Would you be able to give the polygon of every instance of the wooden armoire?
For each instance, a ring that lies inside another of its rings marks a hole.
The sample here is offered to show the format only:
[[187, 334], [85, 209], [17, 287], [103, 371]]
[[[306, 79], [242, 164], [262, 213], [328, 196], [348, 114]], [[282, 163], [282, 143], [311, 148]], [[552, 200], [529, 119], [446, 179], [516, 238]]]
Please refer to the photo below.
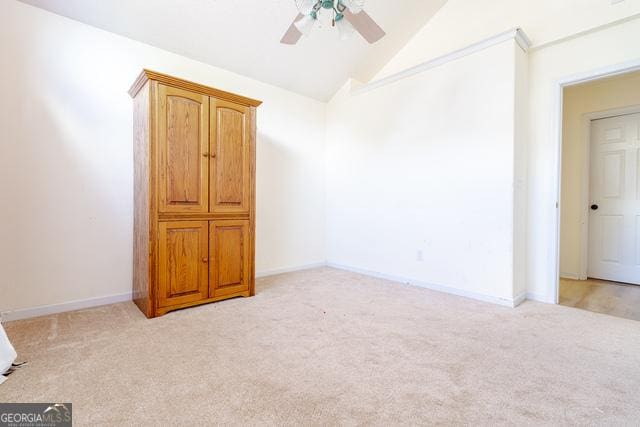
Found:
[[256, 108], [262, 102], [144, 69], [129, 91], [134, 101], [134, 231], [133, 300], [148, 318], [155, 317], [173, 310], [239, 296], [248, 297], [254, 294]]

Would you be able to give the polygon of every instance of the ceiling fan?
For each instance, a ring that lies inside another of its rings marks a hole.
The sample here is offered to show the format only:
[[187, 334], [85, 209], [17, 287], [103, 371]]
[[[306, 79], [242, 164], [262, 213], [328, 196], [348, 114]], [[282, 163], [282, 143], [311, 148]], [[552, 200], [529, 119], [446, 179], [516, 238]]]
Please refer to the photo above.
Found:
[[333, 12], [332, 25], [338, 28], [342, 40], [348, 39], [355, 31], [360, 33], [366, 41], [372, 44], [384, 37], [386, 33], [382, 29], [363, 9], [365, 0], [295, 0], [299, 13], [282, 38], [280, 43], [292, 45], [296, 44], [303, 35], [309, 35], [318, 20], [322, 10]]

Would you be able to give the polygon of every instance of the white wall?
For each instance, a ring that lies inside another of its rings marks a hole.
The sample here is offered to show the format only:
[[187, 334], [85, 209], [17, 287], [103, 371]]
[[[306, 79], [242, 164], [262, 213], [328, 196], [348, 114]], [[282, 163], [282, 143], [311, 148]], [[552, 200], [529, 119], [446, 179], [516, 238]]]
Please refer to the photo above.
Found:
[[12, 0], [2, 0], [0, 4], [0, 157], [0, 272], [0, 312], [127, 293], [131, 290], [132, 238], [132, 102], [126, 91], [143, 67], [178, 76], [265, 101], [258, 111], [257, 172], [257, 273], [324, 261], [324, 170], [325, 104], [228, 72], [66, 19]]
[[[0, 311], [126, 292], [130, 290], [131, 204], [131, 104], [125, 90], [143, 66], [265, 100], [259, 115], [258, 168], [258, 240], [257, 265], [259, 272], [324, 261], [324, 119], [327, 105], [38, 10], [10, 0], [0, 1], [0, 83], [1, 97], [0, 194], [5, 195], [0, 213], [0, 269]], [[487, 3], [474, 0], [451, 0], [378, 75], [388, 75], [517, 26], [524, 29], [537, 47], [530, 51], [528, 70], [529, 101], [525, 136], [518, 137], [518, 125], [515, 139], [528, 140], [526, 155], [526, 234], [526, 288], [531, 297], [552, 302], [557, 272], [555, 260], [559, 147], [557, 139], [558, 111], [558, 81], [564, 77], [640, 59], [640, 0], [628, 0], [612, 6], [609, 0], [495, 0]], [[402, 139], [394, 130], [416, 137], [406, 117], [374, 111], [370, 119], [358, 118], [351, 130], [341, 129], [333, 118], [328, 131], [342, 133], [343, 139], [329, 138], [329, 153], [337, 163], [328, 162], [327, 183], [333, 187], [339, 184], [332, 174], [354, 180], [339, 183], [350, 191], [349, 197], [328, 195], [327, 226], [334, 227], [335, 206], [360, 219], [380, 215], [386, 222], [367, 219], [376, 234], [386, 238], [381, 247], [362, 244], [363, 253], [340, 254], [346, 261], [383, 273], [422, 277], [435, 282], [448, 276], [426, 274], [422, 265], [413, 261], [421, 244], [437, 256], [435, 243], [430, 249], [425, 230], [411, 231], [411, 236], [393, 234], [426, 211], [431, 219], [442, 219], [443, 211], [429, 212], [429, 197], [409, 198], [405, 186], [416, 182], [435, 194], [437, 202], [460, 203], [442, 194], [437, 184], [470, 187], [437, 162], [420, 171], [417, 158], [407, 158], [410, 169], [403, 168], [401, 147], [389, 143]], [[463, 104], [465, 82], [441, 88], [419, 85], [426, 99], [408, 102], [416, 108], [407, 115], [415, 121], [427, 120], [420, 111], [465, 111], [484, 118], [477, 98], [472, 109]], [[340, 233], [367, 243], [381, 242], [351, 218], [337, 229], [328, 230], [327, 254], [340, 253], [334, 243]], [[426, 129], [431, 144], [407, 148], [439, 158], [454, 151], [437, 151], [438, 138], [448, 135], [442, 128]], [[439, 228], [432, 228], [445, 252], [455, 250], [475, 253], [474, 241], [455, 237], [456, 246], [443, 241]], [[464, 287], [470, 279], [467, 270], [460, 272], [444, 266], [454, 279], [442, 284]], [[342, 105], [343, 92], [327, 107], [332, 117], [343, 108], [356, 117], [356, 107]], [[505, 258], [504, 235], [483, 248]], [[380, 182], [375, 174], [389, 166], [401, 178]], [[487, 70], [470, 67], [466, 71], [474, 83]], [[381, 201], [375, 209], [365, 211], [362, 207], [367, 198]], [[410, 216], [389, 216], [407, 202]], [[412, 91], [398, 81], [399, 93], [411, 100]], [[368, 253], [383, 261], [374, 265], [363, 263]], [[476, 227], [499, 227], [485, 217]], [[388, 255], [403, 260], [394, 266], [383, 259]], [[486, 277], [506, 278], [491, 267]], [[335, 155], [352, 154], [349, 166]], [[494, 97], [478, 84], [479, 96]], [[428, 75], [437, 80], [442, 70], [431, 70]], [[458, 142], [463, 131], [456, 129], [452, 137]], [[486, 286], [482, 292], [499, 292]], [[386, 113], [396, 108], [388, 102]], [[365, 112], [369, 106], [356, 103]], [[505, 172], [500, 168], [488, 176]]]
[[380, 73], [379, 77], [396, 72], [514, 27], [522, 27], [534, 44], [529, 56], [529, 96], [527, 130], [528, 138], [527, 171], [526, 283], [529, 297], [554, 303], [558, 269], [555, 257], [557, 246], [556, 240], [559, 148], [557, 131], [559, 108], [556, 103], [558, 92], [557, 83], [563, 78], [597, 69], [640, 59], [640, 16], [640, 0], [630, 0], [614, 5], [608, 0], [545, 0], [541, 1], [519, 0], [495, 0], [487, 3], [474, 0], [450, 0], [396, 56]]
[[563, 277], [586, 279], [587, 260], [583, 249], [588, 243], [587, 221], [589, 200], [588, 191], [589, 184], [587, 175], [590, 149], [589, 132], [585, 125], [585, 114], [623, 108], [633, 106], [640, 106], [640, 71], [584, 84], [569, 87], [564, 90], [563, 109], [562, 176], [561, 207], [561, 241], [560, 272]]
[[524, 54], [512, 38], [499, 44], [461, 59], [362, 94], [351, 96], [347, 87], [329, 103], [327, 126], [327, 260], [331, 264], [407, 279], [413, 283], [446, 288], [450, 291], [512, 305], [517, 297], [514, 288], [514, 220], [516, 81], [517, 56]]

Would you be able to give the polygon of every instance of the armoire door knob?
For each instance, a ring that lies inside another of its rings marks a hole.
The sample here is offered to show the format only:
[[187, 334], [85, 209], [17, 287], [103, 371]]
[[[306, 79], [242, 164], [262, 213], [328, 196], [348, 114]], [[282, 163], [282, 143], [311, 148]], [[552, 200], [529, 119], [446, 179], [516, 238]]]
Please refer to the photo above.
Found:
[[203, 153], [203, 157], [209, 157], [209, 153]]
[[208, 259], [207, 257], [203, 257], [202, 260], [203, 263], [208, 263]]
[[210, 156], [211, 158], [215, 158], [216, 156], [216, 154], [215, 153], [211, 153]]

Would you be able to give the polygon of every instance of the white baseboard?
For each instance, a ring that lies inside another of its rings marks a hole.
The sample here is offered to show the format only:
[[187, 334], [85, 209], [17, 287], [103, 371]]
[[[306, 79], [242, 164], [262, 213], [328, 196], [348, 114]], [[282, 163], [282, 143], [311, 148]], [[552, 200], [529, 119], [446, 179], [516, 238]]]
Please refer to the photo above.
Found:
[[557, 304], [552, 299], [552, 298], [539, 294], [535, 293], [527, 292], [526, 297], [527, 300], [535, 301], [544, 303], [553, 304]]
[[527, 298], [527, 294], [525, 293], [523, 293], [514, 298], [514, 303], [513, 307], [516, 307], [523, 303]]
[[299, 271], [317, 268], [324, 267], [327, 265], [326, 262], [319, 262], [297, 266], [284, 268], [274, 269], [268, 270], [264, 270], [256, 272], [256, 278], [266, 277], [281, 274]]
[[8, 311], [2, 312], [0, 314], [2, 322], [26, 319], [36, 317], [72, 311], [128, 301], [132, 301], [132, 293], [128, 292], [121, 294], [91, 298], [82, 300], [78, 300], [62, 303]]
[[580, 275], [575, 273], [561, 272], [560, 273], [560, 278], [570, 279], [575, 280], [581, 280]]
[[[530, 293], [520, 295], [513, 299], [504, 298], [467, 291], [447, 286], [433, 284], [420, 281], [340, 264], [331, 262], [318, 262], [299, 266], [260, 271], [255, 274], [257, 278], [317, 268], [326, 266], [374, 277], [407, 284], [432, 290], [464, 297], [509, 307], [515, 307], [522, 303], [525, 299], [548, 303], [554, 303], [541, 295]], [[89, 308], [128, 301], [132, 301], [132, 293], [128, 293], [78, 300], [69, 302], [8, 311], [0, 312], [0, 318], [2, 322], [19, 320]]]
[[477, 293], [447, 286], [433, 284], [407, 278], [373, 271], [344, 265], [331, 262], [327, 262], [327, 266], [330, 267], [370, 276], [407, 284], [432, 290], [495, 304], [514, 308], [527, 298], [524, 294], [512, 299]]
[[[22, 309], [0, 312], [0, 318], [2, 322], [20, 320], [42, 316], [72, 311], [128, 301], [132, 301], [132, 292], [122, 294], [78, 300], [68, 302]], [[325, 262], [319, 262], [300, 266], [257, 272], [256, 277], [262, 277], [315, 268], [327, 266]]]

